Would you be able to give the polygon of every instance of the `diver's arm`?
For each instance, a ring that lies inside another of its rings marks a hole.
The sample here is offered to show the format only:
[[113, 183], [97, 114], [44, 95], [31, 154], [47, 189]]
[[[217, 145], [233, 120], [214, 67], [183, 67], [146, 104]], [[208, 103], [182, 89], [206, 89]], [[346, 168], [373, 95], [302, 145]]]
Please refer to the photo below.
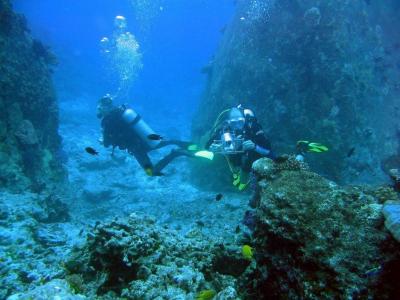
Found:
[[254, 139], [255, 146], [254, 151], [263, 156], [268, 157], [273, 157], [270, 141], [266, 138], [265, 134], [261, 126], [257, 122], [257, 124], [254, 129], [255, 129]]
[[210, 149], [210, 147], [214, 142], [217, 138], [219, 131], [215, 131], [211, 136], [205, 145], [205, 149]]
[[256, 146], [254, 150], [254, 151], [263, 156], [268, 156], [271, 152], [271, 150], [263, 148], [263, 147], [256, 145]]

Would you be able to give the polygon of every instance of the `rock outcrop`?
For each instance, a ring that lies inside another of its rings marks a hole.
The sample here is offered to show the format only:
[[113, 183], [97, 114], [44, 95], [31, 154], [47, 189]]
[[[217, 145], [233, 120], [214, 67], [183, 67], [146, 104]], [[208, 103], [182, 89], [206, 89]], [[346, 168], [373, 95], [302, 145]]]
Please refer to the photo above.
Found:
[[247, 288], [256, 287], [252, 294], [248, 294], [248, 299], [392, 299], [398, 294], [399, 289], [395, 282], [400, 270], [400, 250], [399, 245], [385, 228], [382, 211], [383, 201], [391, 199], [396, 200], [398, 196], [389, 186], [375, 189], [364, 187], [353, 187], [343, 188], [308, 170], [303, 163], [296, 163], [295, 158], [289, 157], [287, 162], [275, 163], [268, 159], [261, 159], [254, 163], [254, 169], [258, 177], [258, 192], [255, 213], [255, 226], [253, 234], [253, 243], [257, 265], [256, 271], [249, 277]]

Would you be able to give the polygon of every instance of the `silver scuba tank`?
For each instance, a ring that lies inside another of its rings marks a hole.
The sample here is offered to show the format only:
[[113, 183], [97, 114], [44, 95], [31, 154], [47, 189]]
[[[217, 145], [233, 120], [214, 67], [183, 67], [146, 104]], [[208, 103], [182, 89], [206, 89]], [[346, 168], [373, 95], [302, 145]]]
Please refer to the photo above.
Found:
[[129, 126], [139, 137], [150, 149], [154, 149], [155, 148], [159, 145], [161, 141], [159, 140], [151, 140], [148, 136], [156, 133], [148, 126], [146, 122], [144, 122], [140, 115], [132, 109], [130, 108], [126, 108], [122, 115], [123, 120], [129, 125]]

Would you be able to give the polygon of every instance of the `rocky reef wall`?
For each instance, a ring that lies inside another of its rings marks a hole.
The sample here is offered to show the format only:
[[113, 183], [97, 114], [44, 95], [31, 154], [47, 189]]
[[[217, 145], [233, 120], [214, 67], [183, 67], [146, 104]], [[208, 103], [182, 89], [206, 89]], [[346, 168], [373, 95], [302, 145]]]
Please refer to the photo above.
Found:
[[29, 188], [34, 191], [40, 191], [59, 180], [64, 178], [65, 173], [59, 160], [61, 151], [61, 139], [58, 133], [58, 107], [51, 77], [52, 73], [51, 67], [55, 64], [56, 60], [47, 47], [31, 36], [24, 17], [13, 12], [10, 1], [6, 0], [0, 0], [0, 7], [0, 158], [0, 186], [10, 188], [14, 190], [23, 190]]
[[[193, 123], [193, 135], [199, 139], [204, 137], [222, 110], [240, 104], [253, 109], [271, 140], [276, 153], [294, 153], [296, 141], [305, 139], [324, 143], [329, 146], [331, 152], [320, 155], [308, 155], [307, 160], [313, 169], [338, 182], [376, 182], [386, 178], [381, 169], [382, 160], [399, 154], [395, 120], [400, 114], [394, 108], [398, 94], [395, 84], [387, 81], [386, 57], [382, 31], [386, 28], [376, 25], [377, 18], [372, 18], [372, 11], [378, 12], [365, 1], [319, 1], [315, 0], [291, 1], [252, 0], [239, 1], [236, 16], [226, 29], [219, 49], [207, 68], [208, 84]], [[196, 172], [202, 172], [200, 166]]]

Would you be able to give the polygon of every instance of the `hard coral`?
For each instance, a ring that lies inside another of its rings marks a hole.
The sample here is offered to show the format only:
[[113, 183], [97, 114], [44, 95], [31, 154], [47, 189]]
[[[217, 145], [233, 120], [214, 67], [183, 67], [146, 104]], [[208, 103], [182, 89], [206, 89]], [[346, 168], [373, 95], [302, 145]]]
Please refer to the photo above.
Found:
[[252, 168], [256, 175], [260, 177], [268, 178], [272, 179], [276, 177], [280, 172], [285, 170], [287, 171], [291, 171], [308, 170], [309, 168], [307, 164], [303, 161], [297, 160], [295, 156], [291, 155], [292, 156], [283, 156], [278, 160], [274, 162], [274, 161], [268, 158], [262, 158], [254, 162]]
[[153, 219], [133, 214], [128, 218], [97, 225], [89, 234], [85, 248], [77, 249], [65, 266], [69, 273], [81, 275], [87, 286], [91, 286], [89, 293], [107, 296], [111, 295], [144, 300], [160, 297], [164, 299], [192, 299], [199, 290], [217, 287], [222, 290], [235, 284], [235, 280], [231, 275], [218, 274], [215, 270], [215, 258], [221, 250], [220, 247], [216, 247], [213, 242], [202, 237], [183, 237], [175, 232], [160, 228]]

